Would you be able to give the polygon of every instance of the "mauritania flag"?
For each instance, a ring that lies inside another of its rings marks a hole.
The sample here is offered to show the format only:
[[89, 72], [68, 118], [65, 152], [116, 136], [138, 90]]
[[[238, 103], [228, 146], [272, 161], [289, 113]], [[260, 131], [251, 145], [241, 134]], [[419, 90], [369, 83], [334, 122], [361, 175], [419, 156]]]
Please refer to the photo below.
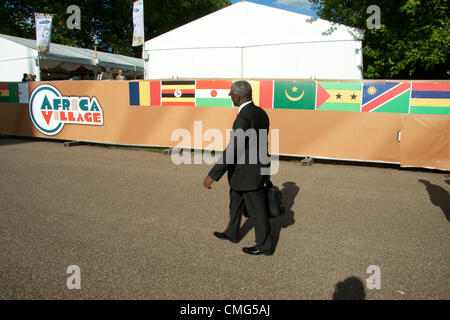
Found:
[[19, 103], [19, 92], [18, 83], [0, 83], [0, 102]]
[[229, 94], [232, 83], [232, 80], [197, 80], [196, 85], [195, 96], [196, 106], [203, 107], [233, 107], [233, 103]]
[[314, 81], [307, 81], [303, 82], [299, 81], [275, 81], [274, 86], [274, 98], [273, 107], [277, 109], [306, 109], [315, 110], [315, 91], [316, 85]]
[[410, 92], [411, 82], [363, 82], [363, 89], [362, 103], [361, 112], [380, 112], [403, 113], [409, 113], [409, 107]]
[[162, 106], [195, 106], [195, 91], [196, 89], [195, 84], [195, 80], [190, 81], [161, 81], [161, 87], [162, 91], [161, 98]]
[[129, 83], [129, 104], [132, 106], [161, 106], [161, 88], [160, 81], [134, 81]]
[[361, 82], [351, 82], [329, 81], [331, 82], [322, 81], [317, 83], [316, 104], [316, 110], [323, 110], [346, 111], [360, 111], [361, 107], [362, 94], [361, 89]]
[[412, 83], [412, 89], [410, 107], [410, 113], [419, 114], [439, 114], [450, 115], [450, 83]]

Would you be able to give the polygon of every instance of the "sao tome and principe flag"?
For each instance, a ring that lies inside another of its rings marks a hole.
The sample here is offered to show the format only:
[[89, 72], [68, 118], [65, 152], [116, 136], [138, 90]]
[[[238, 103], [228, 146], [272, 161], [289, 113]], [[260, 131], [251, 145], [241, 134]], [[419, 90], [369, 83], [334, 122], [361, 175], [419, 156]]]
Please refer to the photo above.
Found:
[[304, 109], [315, 110], [315, 93], [316, 85], [315, 81], [274, 81], [274, 88], [273, 109]]
[[363, 82], [363, 91], [361, 111], [364, 112], [380, 112], [403, 113], [409, 113], [409, 107], [410, 91], [411, 83], [409, 82]]
[[181, 81], [177, 80], [161, 81], [161, 100], [162, 106], [195, 106], [196, 101], [195, 94], [196, 89], [195, 80], [183, 80]]
[[233, 107], [233, 103], [229, 94], [232, 83], [232, 80], [196, 80], [195, 100], [196, 106], [203, 107]]
[[437, 114], [450, 115], [450, 83], [412, 83], [412, 90], [410, 104], [410, 113], [417, 114]]
[[129, 83], [129, 102], [131, 106], [161, 106], [161, 90], [160, 81], [134, 81]]
[[316, 104], [316, 110], [350, 111], [360, 111], [361, 107], [362, 94], [361, 91], [361, 82], [321, 81], [317, 83]]

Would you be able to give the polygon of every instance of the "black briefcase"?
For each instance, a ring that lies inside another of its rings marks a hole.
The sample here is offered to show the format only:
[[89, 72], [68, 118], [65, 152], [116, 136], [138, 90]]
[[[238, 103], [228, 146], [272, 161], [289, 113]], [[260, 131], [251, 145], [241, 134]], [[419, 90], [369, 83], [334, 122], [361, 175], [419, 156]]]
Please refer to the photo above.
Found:
[[267, 199], [268, 206], [270, 218], [276, 218], [284, 214], [285, 212], [285, 208], [282, 201], [282, 196], [281, 192], [277, 186], [274, 186], [270, 180], [267, 180], [266, 183], [265, 187], [265, 191]]

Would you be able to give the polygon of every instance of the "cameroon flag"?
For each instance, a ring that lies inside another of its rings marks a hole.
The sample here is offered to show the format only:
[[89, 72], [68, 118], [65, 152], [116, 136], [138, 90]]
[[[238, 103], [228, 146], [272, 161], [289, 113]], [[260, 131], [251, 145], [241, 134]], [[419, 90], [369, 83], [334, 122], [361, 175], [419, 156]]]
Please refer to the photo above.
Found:
[[0, 102], [18, 103], [19, 101], [19, 92], [18, 83], [0, 83]]
[[315, 110], [315, 93], [316, 85], [314, 81], [307, 81], [303, 82], [299, 81], [275, 81], [274, 86], [274, 100], [273, 107], [276, 109], [304, 109]]
[[321, 81], [317, 85], [317, 90], [316, 109], [319, 110], [348, 111], [355, 111], [359, 112], [361, 108], [361, 99], [362, 95], [361, 88], [361, 82], [347, 82], [333, 81], [329, 82]]

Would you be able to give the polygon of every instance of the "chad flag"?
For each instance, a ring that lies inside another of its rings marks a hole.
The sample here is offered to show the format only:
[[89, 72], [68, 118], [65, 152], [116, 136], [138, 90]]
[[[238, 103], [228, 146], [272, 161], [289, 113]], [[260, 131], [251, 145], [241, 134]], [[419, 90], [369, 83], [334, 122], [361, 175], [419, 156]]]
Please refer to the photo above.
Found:
[[450, 83], [412, 83], [412, 90], [410, 104], [410, 113], [419, 114], [442, 114], [446, 115], [450, 114]]
[[195, 91], [196, 89], [195, 84], [195, 79], [190, 81], [161, 81], [161, 87], [162, 91], [161, 98], [162, 106], [195, 106]]
[[160, 81], [135, 81], [133, 82], [129, 82], [129, 104], [132, 106], [161, 106], [161, 90]]
[[346, 111], [360, 111], [361, 107], [361, 82], [351, 82], [329, 81], [331, 82], [323, 81], [317, 82], [317, 87], [316, 110], [323, 110]]

